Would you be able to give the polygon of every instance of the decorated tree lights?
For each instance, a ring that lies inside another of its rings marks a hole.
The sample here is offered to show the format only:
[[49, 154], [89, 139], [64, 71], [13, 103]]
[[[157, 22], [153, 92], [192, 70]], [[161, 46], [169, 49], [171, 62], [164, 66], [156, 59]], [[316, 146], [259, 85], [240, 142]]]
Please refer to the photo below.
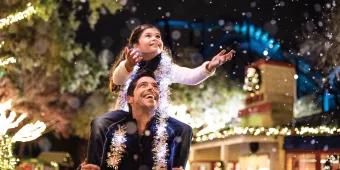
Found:
[[[77, 0], [61, 1], [48, 0], [44, 1], [35, 0], [23, 1], [13, 0], [7, 1], [0, 1], [0, 6], [4, 8], [0, 13], [0, 78], [11, 80], [12, 88], [21, 92], [20, 96], [16, 96], [16, 100], [19, 101], [17, 107], [32, 114], [41, 115], [46, 122], [59, 122], [50, 128], [68, 138], [72, 133], [82, 138], [87, 138], [89, 131], [84, 129], [89, 126], [89, 123], [96, 114], [100, 114], [109, 107], [111, 97], [103, 81], [107, 79], [109, 65], [108, 60], [102, 61], [101, 56], [97, 57], [94, 51], [90, 46], [76, 40], [76, 34], [80, 23], [85, 22], [76, 15], [81, 11], [88, 13], [87, 21], [94, 30], [97, 22], [102, 15], [113, 14], [125, 5], [127, 1], [112, 1], [108, 0], [102, 1], [81, 1]], [[7, 89], [0, 87], [0, 93], [7, 93]], [[94, 106], [95, 110], [89, 110], [89, 105]], [[0, 86], [6, 87], [7, 83], [0, 83]], [[51, 102], [55, 103], [52, 107]], [[72, 124], [68, 122], [77, 122]], [[1, 79], [0, 82], [5, 82]], [[80, 103], [87, 103], [83, 105]]]
[[261, 60], [259, 60], [248, 67], [246, 73], [244, 89], [249, 93], [245, 101], [246, 107], [238, 112], [241, 119], [241, 126], [256, 126], [273, 127], [289, 123], [293, 117], [293, 108], [296, 90], [296, 83], [294, 78], [295, 70], [291, 64], [280, 62]]
[[[17, 113], [11, 110], [12, 106], [12, 102], [13, 101], [9, 100], [0, 104], [0, 169], [8, 170], [15, 169], [16, 164], [19, 160], [14, 156], [12, 152], [14, 143], [19, 141], [26, 142], [34, 140], [40, 136], [45, 131], [46, 127], [45, 123], [38, 121], [34, 123], [30, 123], [26, 124], [22, 127], [12, 136], [8, 134], [8, 130], [16, 128], [27, 118], [26, 114], [17, 115]], [[7, 117], [7, 113], [9, 113], [8, 115]]]
[[4, 18], [0, 19], [0, 30], [14, 23], [24, 19], [30, 17], [37, 12], [34, 6], [33, 7], [31, 3], [28, 3], [26, 9], [20, 12], [13, 14], [11, 14]]

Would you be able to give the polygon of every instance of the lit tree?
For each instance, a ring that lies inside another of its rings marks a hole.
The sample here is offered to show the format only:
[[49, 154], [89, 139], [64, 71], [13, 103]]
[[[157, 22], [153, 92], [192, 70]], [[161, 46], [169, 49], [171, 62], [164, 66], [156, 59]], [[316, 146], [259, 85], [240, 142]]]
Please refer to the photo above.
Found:
[[[107, 80], [108, 70], [108, 63], [99, 62], [93, 50], [87, 45], [76, 42], [75, 38], [80, 22], [76, 15], [80, 8], [89, 7], [87, 12], [88, 22], [93, 29], [100, 15], [99, 11], [105, 11], [112, 14], [123, 7], [120, 1], [110, 0], [103, 0], [99, 1], [93, 0], [84, 1], [74, 0], [65, 1], [61, 0], [6, 0], [0, 2], [1, 9], [0, 16], [0, 101], [7, 99], [14, 100], [16, 110], [31, 115], [51, 124], [53, 129], [65, 137], [70, 134], [72, 129], [70, 123], [76, 116], [78, 111], [82, 110], [82, 103], [91, 103], [86, 100], [95, 92], [104, 97], [109, 97], [109, 93], [105, 85], [101, 80]], [[85, 114], [86, 122], [75, 127], [84, 131], [90, 122], [91, 116]], [[100, 106], [106, 107], [111, 100], [101, 100]], [[9, 91], [15, 92], [9, 95]], [[85, 134], [81, 136], [89, 136]]]

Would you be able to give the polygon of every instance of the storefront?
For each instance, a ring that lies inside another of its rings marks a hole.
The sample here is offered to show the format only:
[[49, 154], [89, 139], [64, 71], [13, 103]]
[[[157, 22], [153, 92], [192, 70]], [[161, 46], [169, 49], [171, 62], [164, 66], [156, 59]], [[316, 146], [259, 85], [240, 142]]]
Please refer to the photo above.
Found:
[[325, 136], [309, 137], [293, 136], [285, 137], [284, 147], [286, 151], [286, 170], [336, 170], [340, 169], [340, 166], [338, 158], [340, 155], [340, 136]]
[[211, 141], [207, 142], [192, 144], [189, 160], [190, 164], [190, 170], [217, 170], [221, 169], [226, 170], [268, 170], [283, 169], [284, 165], [284, 151], [281, 146], [283, 145], [283, 138], [279, 137], [275, 138], [266, 136], [234, 136], [223, 139]]

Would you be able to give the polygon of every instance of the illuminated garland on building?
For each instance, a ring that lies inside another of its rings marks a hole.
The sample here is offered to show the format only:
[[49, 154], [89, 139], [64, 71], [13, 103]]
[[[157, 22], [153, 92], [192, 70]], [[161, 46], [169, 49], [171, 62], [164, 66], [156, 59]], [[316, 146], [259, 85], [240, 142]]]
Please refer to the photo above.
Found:
[[262, 127], [233, 127], [227, 128], [223, 130], [207, 134], [194, 137], [193, 141], [199, 143], [199, 142], [210, 141], [217, 139], [223, 139], [232, 136], [241, 135], [258, 136], [262, 135], [263, 136], [295, 136], [293, 135], [300, 136], [308, 136], [329, 135], [339, 135], [340, 133], [340, 128], [323, 126], [318, 126], [320, 127], [302, 127], [298, 128], [280, 127], [275, 128], [271, 127], [270, 128]]
[[4, 18], [0, 19], [0, 30], [7, 26], [11, 25], [11, 24], [19, 21], [29, 17], [34, 14], [36, 13], [36, 9], [30, 4], [32, 3], [28, 3], [27, 6], [27, 7], [24, 11], [18, 12], [14, 14], [12, 14]]
[[16, 63], [16, 59], [14, 57], [10, 57], [5, 59], [0, 59], [0, 66], [4, 66], [9, 64]]

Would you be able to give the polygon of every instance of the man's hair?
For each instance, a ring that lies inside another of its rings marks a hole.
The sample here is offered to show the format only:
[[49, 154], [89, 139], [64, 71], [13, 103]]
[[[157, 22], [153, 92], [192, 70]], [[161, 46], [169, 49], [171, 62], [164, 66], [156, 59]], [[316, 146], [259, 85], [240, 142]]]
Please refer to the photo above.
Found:
[[155, 77], [153, 73], [146, 71], [142, 70], [144, 71], [138, 72], [134, 75], [132, 75], [132, 79], [128, 86], [127, 91], [127, 96], [133, 96], [133, 93], [136, 87], [137, 83], [138, 80], [143, 77], [150, 77], [154, 79], [155, 79]]

